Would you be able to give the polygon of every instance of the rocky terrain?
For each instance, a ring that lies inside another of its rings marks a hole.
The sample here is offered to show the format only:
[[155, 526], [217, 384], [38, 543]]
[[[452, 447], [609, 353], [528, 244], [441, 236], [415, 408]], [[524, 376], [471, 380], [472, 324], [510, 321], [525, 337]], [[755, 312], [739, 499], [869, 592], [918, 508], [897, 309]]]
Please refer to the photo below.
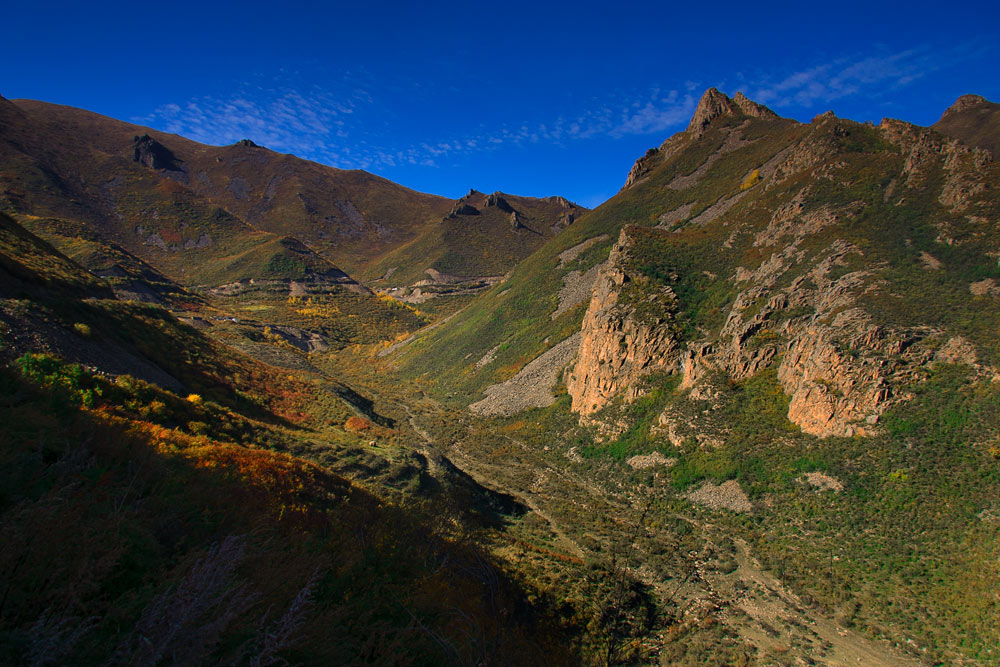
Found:
[[[995, 103], [964, 95], [930, 129], [893, 119], [861, 124], [825, 112], [808, 123], [787, 119], [742, 95], [706, 90], [687, 127], [638, 158], [619, 193], [591, 212], [563, 199], [471, 191], [457, 201], [416, 193], [363, 172], [344, 172], [271, 152], [248, 141], [216, 148], [65, 107], [0, 99], [0, 409], [9, 415], [0, 483], [0, 571], [11, 584], [0, 603], [0, 662], [53, 662], [76, 651], [92, 663], [112, 653], [141, 663], [154, 643], [181, 661], [247, 662], [251, 653], [305, 663], [756, 665], [832, 664], [991, 664], [997, 661], [1000, 572], [1000, 343], [1000, 207]], [[196, 641], [178, 642], [162, 632], [184, 595], [203, 606], [173, 623]]]
[[[824, 114], [805, 124], [785, 119], [740, 95], [731, 98], [713, 89], [705, 93], [688, 127], [636, 161], [620, 193], [526, 260], [481, 299], [401, 350], [395, 364], [447, 401], [502, 420], [496, 427], [521, 444], [506, 471], [490, 468], [494, 484], [515, 489], [579, 553], [600, 553], [587, 538], [588, 522], [564, 504], [580, 497], [547, 484], [536, 471], [579, 476], [632, 508], [619, 510], [637, 520], [649, 504], [687, 520], [716, 559], [719, 548], [705, 530], [711, 523], [745, 535], [788, 585], [833, 609], [852, 610], [837, 623], [867, 627], [869, 635], [907, 637], [903, 653], [858, 645], [836, 649], [873, 664], [897, 664], [931, 655], [988, 662], [992, 632], [971, 629], [981, 620], [997, 618], [992, 603], [954, 577], [939, 585], [979, 600], [974, 617], [965, 617], [966, 603], [933, 602], [925, 570], [942, 567], [957, 576], [970, 558], [994, 581], [1000, 572], [982, 559], [997, 549], [995, 526], [975, 517], [993, 505], [981, 488], [995, 488], [995, 449], [987, 445], [998, 431], [986, 398], [995, 394], [1000, 241], [996, 233], [998, 171], [989, 148], [994, 105], [974, 96], [963, 97], [930, 129], [887, 118], [876, 126]], [[967, 510], [911, 518], [925, 533], [907, 532], [883, 503], [891, 496], [949, 503], [971, 488], [957, 479], [981, 479]], [[968, 653], [887, 611], [886, 598], [903, 605], [935, 604], [938, 611], [915, 617], [942, 619], [980, 647]], [[742, 618], [704, 611], [694, 616], [718, 621], [752, 644], [765, 665], [770, 623], [757, 601]], [[461, 449], [467, 461], [512, 450], [481, 436], [477, 455], [465, 435]], [[794, 645], [785, 658], [839, 664], [837, 657]], [[973, 557], [962, 548], [969, 535], [989, 533], [989, 546]], [[637, 574], [653, 588], [678, 574]], [[810, 575], [825, 557], [831, 565], [825, 583]], [[893, 560], [900, 549], [916, 554], [912, 569]], [[889, 581], [872, 563], [894, 561]], [[866, 531], [857, 521], [861, 514], [881, 527]], [[760, 529], [751, 529], [738, 516], [752, 516]], [[660, 660], [682, 655], [660, 647]], [[653, 547], [635, 558], [652, 563]], [[815, 623], [832, 622], [817, 610]], [[536, 394], [545, 400], [514, 400]]]

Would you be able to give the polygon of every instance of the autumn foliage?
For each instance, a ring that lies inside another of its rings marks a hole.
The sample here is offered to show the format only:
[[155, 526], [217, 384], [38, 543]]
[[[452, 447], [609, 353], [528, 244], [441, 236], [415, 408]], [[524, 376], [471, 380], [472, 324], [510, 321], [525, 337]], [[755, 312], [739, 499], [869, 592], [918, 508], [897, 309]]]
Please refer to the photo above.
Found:
[[365, 418], [354, 416], [347, 418], [345, 424], [345, 428], [349, 431], [357, 433], [368, 431], [375, 425], [369, 420]]
[[[31, 357], [15, 368], [0, 368], [0, 581], [5, 582], [0, 609], [0, 664], [92, 664], [273, 664], [284, 661], [314, 664], [494, 664], [501, 655], [511, 664], [570, 664], [576, 661], [559, 633], [545, 625], [502, 569], [472, 542], [451, 533], [434, 507], [394, 506], [317, 465], [287, 454], [226, 441], [226, 432], [252, 442], [261, 426], [226, 412], [208, 399], [199, 404], [129, 378], [111, 382], [51, 357]], [[208, 430], [195, 434], [185, 424], [198, 417]], [[226, 429], [215, 425], [212, 416], [233, 421]]]

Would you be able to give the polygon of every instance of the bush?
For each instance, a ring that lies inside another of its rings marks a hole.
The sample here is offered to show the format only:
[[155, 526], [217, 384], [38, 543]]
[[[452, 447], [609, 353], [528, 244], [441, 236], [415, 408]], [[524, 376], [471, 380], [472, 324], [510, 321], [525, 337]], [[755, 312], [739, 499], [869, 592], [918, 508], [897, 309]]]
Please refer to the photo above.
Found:
[[363, 432], [372, 428], [373, 424], [369, 419], [353, 416], [346, 420], [345, 425], [346, 429], [353, 432]]

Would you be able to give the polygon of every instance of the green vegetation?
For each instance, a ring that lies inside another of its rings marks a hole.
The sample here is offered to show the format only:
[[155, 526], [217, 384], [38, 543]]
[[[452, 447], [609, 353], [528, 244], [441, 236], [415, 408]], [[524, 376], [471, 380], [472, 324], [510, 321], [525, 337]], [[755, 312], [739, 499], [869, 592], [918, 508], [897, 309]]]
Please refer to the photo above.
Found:
[[[359, 172], [337, 172], [248, 145], [209, 149], [157, 134], [189, 169], [171, 175], [127, 161], [109, 128], [82, 149], [56, 129], [45, 141], [66, 144], [57, 166], [20, 126], [18, 148], [5, 149], [0, 222], [0, 437], [0, 663], [179, 662], [481, 664], [787, 664], [851, 659], [870, 650], [891, 662], [905, 656], [935, 664], [995, 662], [1000, 638], [1000, 384], [991, 380], [998, 355], [997, 166], [970, 155], [899, 145], [890, 131], [825, 116], [810, 125], [734, 114], [646, 154], [642, 179], [563, 230], [566, 202], [510, 197], [518, 219], [475, 192], [464, 198], [480, 211], [444, 218], [454, 202], [420, 195]], [[618, 243], [618, 313], [664, 332], [691, 355], [648, 375], [582, 421], [559, 377], [552, 406], [485, 420], [466, 411], [469, 403], [581, 328], [587, 299], [553, 319], [565, 278], [603, 263]], [[511, 274], [482, 295], [447, 296], [416, 308], [345, 281], [333, 259], [381, 287], [413, 284], [430, 268], [455, 276]], [[880, 407], [860, 413], [848, 437], [807, 435], [789, 420], [790, 391], [822, 420], [832, 402], [852, 400], [852, 384], [884, 377]], [[813, 334], [820, 352], [795, 361]]]
[[[6, 583], [0, 620], [0, 654], [6, 664], [20, 663], [40, 655], [65, 664], [94, 664], [114, 654], [132, 660], [238, 661], [311, 660], [323, 662], [410, 660], [420, 664], [479, 661], [499, 654], [519, 661], [576, 662], [561, 639], [492, 560], [466, 539], [441, 532], [445, 527], [426, 509], [388, 505], [346, 481], [301, 460], [157, 427], [90, 408], [86, 386], [101, 382], [46, 356], [19, 361], [27, 377], [41, 380], [42, 385], [27, 385], [7, 369], [0, 371], [2, 406], [16, 404], [17, 420], [6, 406], [0, 482], [0, 570]], [[77, 404], [52, 412], [52, 399], [58, 396], [78, 398]], [[145, 400], [127, 383], [115, 387], [119, 395]], [[466, 623], [458, 629], [446, 620], [460, 612]]]

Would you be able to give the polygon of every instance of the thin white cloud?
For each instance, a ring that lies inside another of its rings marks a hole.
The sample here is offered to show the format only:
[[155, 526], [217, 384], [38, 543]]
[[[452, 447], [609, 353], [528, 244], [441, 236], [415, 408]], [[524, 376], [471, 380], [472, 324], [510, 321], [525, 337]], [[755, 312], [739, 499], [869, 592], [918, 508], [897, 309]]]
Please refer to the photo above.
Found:
[[802, 70], [777, 76], [765, 75], [745, 84], [748, 97], [763, 104], [779, 108], [801, 107], [812, 108], [819, 104], [826, 104], [848, 97], [861, 94], [874, 96], [909, 85], [927, 74], [950, 67], [972, 56], [972, 50], [965, 46], [942, 50], [924, 46], [899, 51], [839, 58], [827, 63], [817, 64]]
[[341, 97], [316, 88], [307, 95], [290, 88], [267, 88], [246, 86], [231, 98], [200, 97], [183, 103], [167, 103], [148, 115], [133, 120], [205, 143], [223, 145], [247, 138], [277, 151], [322, 159], [328, 159], [337, 153], [337, 140], [347, 137], [344, 118], [370, 99], [364, 91], [352, 90]]
[[[619, 91], [580, 102], [551, 118], [513, 119], [510, 123], [447, 136], [424, 136], [401, 141], [387, 132], [395, 120], [391, 106], [381, 106], [380, 97], [417, 90], [401, 91], [362, 72], [346, 74], [326, 88], [289, 84], [294, 77], [283, 71], [281, 82], [247, 83], [228, 97], [202, 97], [163, 105], [147, 116], [133, 120], [205, 143], [223, 145], [247, 138], [272, 149], [344, 168], [378, 169], [410, 165], [433, 167], [457, 163], [464, 156], [536, 144], [564, 146], [601, 138], [615, 140], [630, 136], [652, 136], [659, 140], [687, 125], [705, 85], [689, 80], [670, 86], [653, 86], [645, 90]], [[852, 96], [865, 95], [875, 98], [884, 91], [910, 85], [929, 72], [945, 69], [992, 47], [969, 45], [946, 50], [917, 47], [899, 51], [856, 54], [790, 71], [737, 75], [738, 86], [752, 99], [777, 109], [810, 108]], [[381, 116], [382, 125], [372, 125], [373, 115]]]

